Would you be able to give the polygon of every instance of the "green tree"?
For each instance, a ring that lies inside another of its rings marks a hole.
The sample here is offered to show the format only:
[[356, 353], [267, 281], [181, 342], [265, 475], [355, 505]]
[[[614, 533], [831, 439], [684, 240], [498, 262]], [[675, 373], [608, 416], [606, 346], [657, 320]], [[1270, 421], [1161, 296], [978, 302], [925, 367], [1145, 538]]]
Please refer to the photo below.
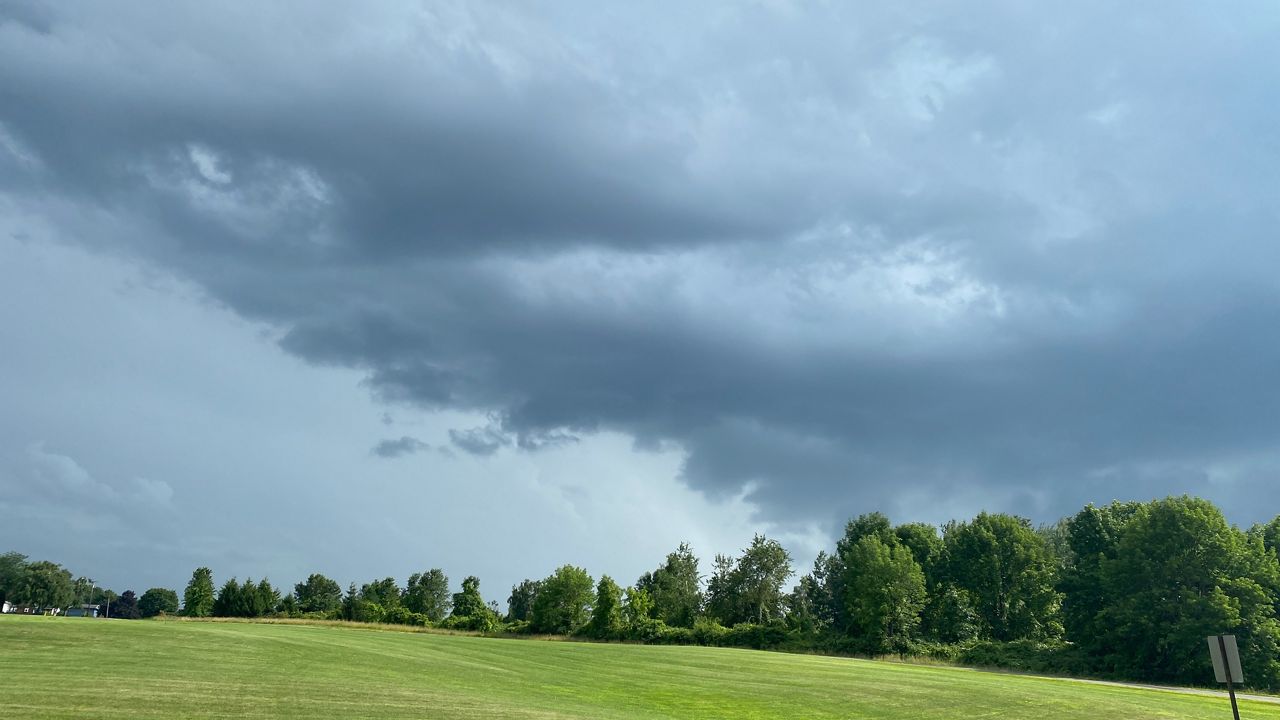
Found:
[[212, 612], [215, 599], [213, 580], [211, 570], [205, 566], [196, 569], [184, 592], [183, 614], [192, 617], [208, 617]]
[[692, 627], [702, 608], [703, 599], [700, 587], [699, 562], [688, 543], [681, 543], [676, 550], [668, 555], [664, 564], [656, 570], [641, 577], [636, 586], [649, 592], [653, 602], [654, 617], [673, 627]]
[[238, 617], [242, 614], [241, 584], [234, 578], [226, 580], [218, 592], [212, 606], [211, 614], [216, 617]]
[[276, 612], [281, 600], [281, 593], [264, 577], [257, 585], [254, 591], [256, 601], [255, 606], [255, 616], [263, 616], [270, 615]]
[[92, 604], [95, 582], [90, 578], [79, 576], [73, 582], [73, 595], [72, 604], [78, 605], [85, 604]]
[[376, 606], [364, 600], [353, 581], [349, 586], [347, 593], [342, 597], [340, 607], [340, 615], [342, 619], [355, 622], [370, 622], [379, 619], [373, 616], [379, 613], [375, 611]]
[[983, 628], [980, 616], [975, 608], [975, 604], [967, 592], [943, 581], [928, 591], [928, 598], [923, 615], [923, 629], [926, 636], [935, 641], [946, 643], [959, 643], [978, 638]]
[[591, 619], [588, 625], [588, 632], [591, 636], [603, 639], [612, 637], [622, 628], [622, 589], [607, 575], [603, 575], [597, 585], [595, 600], [593, 605]]
[[176, 614], [179, 607], [179, 599], [177, 594], [173, 589], [159, 588], [151, 588], [144, 592], [138, 602], [138, 608], [141, 616], [145, 618], [157, 616], [162, 613], [167, 614]]
[[790, 555], [778, 542], [761, 535], [755, 535], [752, 542], [737, 560], [720, 555], [716, 556], [714, 572], [708, 584], [708, 610], [712, 617], [727, 626], [743, 622], [763, 623], [782, 617], [785, 609], [783, 584], [793, 573]]
[[452, 604], [447, 577], [441, 569], [435, 568], [422, 573], [416, 573], [410, 577], [403, 596], [403, 603], [410, 611], [423, 614], [432, 622], [440, 622], [449, 614]]
[[489, 614], [489, 610], [479, 590], [479, 579], [474, 576], [469, 576], [463, 580], [461, 592], [454, 594], [452, 600], [452, 616], [461, 617], [481, 618]]
[[818, 581], [812, 573], [802, 576], [792, 591], [785, 599], [786, 613], [786, 619], [789, 627], [803, 635], [814, 635], [820, 632], [824, 627], [814, 600], [822, 596], [822, 590], [818, 585]]
[[647, 590], [632, 587], [625, 589], [624, 594], [623, 619], [626, 626], [633, 630], [640, 628], [647, 622], [652, 622], [652, 601]]
[[1280, 567], [1259, 538], [1251, 540], [1229, 524], [1212, 502], [1183, 496], [1153, 502], [1139, 508], [1122, 528], [1114, 556], [1102, 560], [1103, 607], [1099, 614], [1099, 627], [1108, 628], [1106, 644], [1095, 649], [1105, 655], [1108, 667], [1128, 678], [1208, 684], [1213, 680], [1205, 657], [1204, 637], [1219, 633], [1236, 634], [1251, 685], [1273, 689], [1280, 687], [1280, 627], [1275, 614], [1276, 589], [1280, 584]]
[[1062, 630], [1059, 610], [1061, 598], [1056, 590], [1055, 561], [1046, 548], [1043, 540], [1025, 519], [1003, 514], [990, 514], [983, 512], [970, 522], [954, 526], [945, 534], [947, 564], [945, 580], [966, 594], [972, 601], [980, 619], [983, 635], [998, 640], [1039, 639], [1060, 637]]
[[512, 587], [512, 592], [508, 599], [508, 609], [507, 620], [512, 621], [524, 621], [531, 620], [534, 604], [541, 585], [540, 581], [526, 579], [518, 585]]
[[1280, 554], [1280, 515], [1265, 524], [1259, 524], [1254, 526], [1250, 531], [1251, 537], [1255, 537], [1261, 541], [1266, 551], [1274, 555]]
[[924, 573], [927, 578], [938, 559], [942, 555], [943, 545], [942, 539], [934, 525], [923, 523], [908, 523], [896, 527], [893, 532], [896, 538], [900, 543], [911, 551], [914, 559]]
[[321, 574], [311, 574], [306, 581], [296, 584], [294, 590], [300, 612], [330, 613], [338, 609], [343, 599], [342, 591], [337, 582]]
[[367, 602], [376, 604], [385, 610], [391, 610], [401, 605], [400, 589], [395, 579], [390, 577], [364, 584], [361, 589], [361, 596]]
[[738, 561], [737, 566], [740, 586], [746, 606], [753, 615], [755, 623], [762, 623], [781, 617], [783, 613], [783, 583], [794, 574], [791, 565], [791, 556], [777, 541], [769, 539], [762, 535], [757, 535]]
[[20, 585], [25, 574], [27, 565], [26, 556], [16, 552], [7, 552], [0, 556], [0, 600], [15, 601]]
[[744, 605], [738, 576], [736, 570], [736, 558], [717, 553], [713, 560], [713, 572], [708, 580], [705, 601], [705, 610], [710, 617], [725, 626], [731, 626], [741, 621], [747, 614]]
[[69, 604], [75, 596], [71, 573], [55, 563], [48, 561], [38, 561], [26, 565], [20, 581], [17, 596], [17, 602], [44, 607], [63, 607]]
[[536, 632], [555, 634], [572, 634], [585, 625], [591, 616], [594, 583], [590, 575], [583, 569], [569, 565], [558, 568], [551, 576], [543, 580], [534, 604], [532, 626]]
[[895, 540], [892, 544], [883, 543], [879, 535], [864, 536], [849, 552], [844, 585], [850, 628], [870, 652], [905, 651], [907, 643], [915, 637], [926, 598], [924, 573], [910, 549]]
[[1119, 550], [1119, 540], [1124, 527], [1143, 505], [1135, 502], [1117, 502], [1101, 507], [1088, 505], [1066, 521], [1065, 526], [1068, 562], [1057, 585], [1063, 596], [1062, 615], [1067, 638], [1090, 654], [1099, 655], [1106, 654], [1108, 629], [1100, 624], [1099, 614], [1108, 603], [1102, 577], [1102, 567], [1105, 562], [1115, 558]]
[[142, 617], [139, 607], [139, 601], [134, 591], [130, 590], [125, 590], [112, 606], [111, 616], [122, 619], [138, 619]]
[[899, 539], [887, 516], [879, 512], [872, 512], [860, 516], [847, 522], [843, 535], [836, 543], [835, 552], [829, 556], [819, 558], [822, 562], [821, 568], [815, 565], [815, 579], [822, 577], [822, 598], [825, 602], [825, 608], [815, 607], [815, 611], [825, 620], [825, 624], [841, 633], [848, 633], [850, 621], [844, 586], [849, 555], [864, 537], [874, 536], [888, 546]]

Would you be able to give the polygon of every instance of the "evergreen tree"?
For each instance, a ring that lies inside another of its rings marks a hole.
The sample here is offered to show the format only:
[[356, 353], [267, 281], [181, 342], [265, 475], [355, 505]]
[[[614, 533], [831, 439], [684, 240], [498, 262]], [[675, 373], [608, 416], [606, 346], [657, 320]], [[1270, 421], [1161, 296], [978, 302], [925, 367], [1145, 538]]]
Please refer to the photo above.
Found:
[[212, 615], [216, 617], [236, 617], [240, 615], [242, 605], [240, 596], [241, 586], [234, 577], [225, 581], [212, 605]]
[[276, 612], [281, 600], [280, 592], [272, 586], [268, 579], [264, 577], [258, 584], [255, 589], [256, 603], [256, 616], [263, 616], [270, 615]]
[[306, 581], [294, 585], [299, 611], [306, 613], [329, 613], [337, 610], [342, 602], [342, 591], [337, 582], [321, 574], [311, 574]]

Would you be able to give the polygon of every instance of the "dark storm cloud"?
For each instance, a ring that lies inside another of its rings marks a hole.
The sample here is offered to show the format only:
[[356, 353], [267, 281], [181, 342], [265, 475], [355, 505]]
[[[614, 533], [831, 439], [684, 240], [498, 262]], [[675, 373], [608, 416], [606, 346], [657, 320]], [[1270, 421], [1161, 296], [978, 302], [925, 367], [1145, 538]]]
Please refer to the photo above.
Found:
[[1089, 5], [1028, 9], [995, 3], [955, 13], [911, 4], [876, 11], [851, 7], [583, 8], [546, 18], [486, 5], [379, 7], [372, 16], [294, 9], [25, 7], [0, 28], [0, 188], [12, 202], [85, 245], [145, 259], [184, 274], [237, 312], [281, 329], [283, 348], [313, 362], [363, 369], [375, 394], [389, 402], [490, 412], [493, 426], [452, 432], [453, 445], [473, 455], [539, 447], [603, 429], [630, 433], [643, 448], [673, 442], [688, 451], [685, 480], [716, 497], [748, 491], [771, 520], [831, 519], [847, 512], [933, 502], [1010, 508], [1046, 518], [1086, 501], [1255, 483], [1280, 428], [1280, 292], [1276, 284], [1277, 131], [1275, 13], [1266, 6], [1225, 8]]

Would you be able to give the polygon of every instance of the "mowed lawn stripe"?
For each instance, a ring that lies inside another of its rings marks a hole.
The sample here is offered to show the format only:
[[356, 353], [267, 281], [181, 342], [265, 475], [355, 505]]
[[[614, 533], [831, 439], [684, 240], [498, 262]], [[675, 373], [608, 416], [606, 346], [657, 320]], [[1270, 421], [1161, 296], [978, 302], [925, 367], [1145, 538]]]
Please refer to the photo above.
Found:
[[[641, 646], [498, 639], [418, 633], [381, 632], [351, 627], [211, 622], [98, 621], [85, 619], [0, 617], [0, 718], [126, 717], [133, 718], [495, 718], [940, 718], [1033, 718], [1037, 720], [1108, 717], [1209, 719], [1222, 717], [1226, 702], [1217, 698], [946, 668], [718, 648]], [[1248, 718], [1280, 718], [1280, 706], [1245, 701], [1241, 713]]]

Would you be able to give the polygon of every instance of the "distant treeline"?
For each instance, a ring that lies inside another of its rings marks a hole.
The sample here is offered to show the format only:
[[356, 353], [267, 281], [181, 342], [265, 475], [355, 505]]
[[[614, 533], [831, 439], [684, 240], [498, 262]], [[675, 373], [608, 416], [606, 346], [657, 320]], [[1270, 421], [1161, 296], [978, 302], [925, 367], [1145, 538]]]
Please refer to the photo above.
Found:
[[[788, 593], [783, 587], [794, 574], [789, 553], [776, 541], [759, 535], [737, 557], [715, 556], [710, 577], [700, 576], [698, 557], [683, 543], [656, 568], [625, 588], [606, 575], [596, 581], [583, 569], [566, 564], [544, 579], [524, 581], [512, 588], [505, 615], [481, 597], [478, 578], [467, 577], [456, 594], [439, 568], [412, 575], [403, 587], [392, 577], [342, 589], [336, 581], [316, 573], [284, 592], [265, 580], [227, 580], [218, 588], [208, 567], [197, 569], [185, 590], [181, 610], [186, 616], [303, 617], [416, 625], [510, 634], [551, 634], [648, 643], [721, 645], [869, 655], [922, 655], [969, 664], [1149, 681], [1207, 684], [1213, 680], [1204, 637], [1223, 632], [1237, 635], [1249, 686], [1280, 690], [1280, 519], [1243, 531], [1229, 524], [1212, 502], [1184, 496], [1144, 503], [1118, 502], [1103, 507], [1089, 506], [1058, 523], [1037, 528], [1024, 518], [984, 512], [966, 523], [893, 525], [882, 513], [870, 513], [849, 522], [831, 554], [823, 553]], [[19, 603], [57, 605], [113, 599], [113, 617], [140, 617], [180, 611], [176, 592], [160, 588], [115, 596], [49, 562], [28, 563], [21, 554], [0, 555], [0, 594]]]

